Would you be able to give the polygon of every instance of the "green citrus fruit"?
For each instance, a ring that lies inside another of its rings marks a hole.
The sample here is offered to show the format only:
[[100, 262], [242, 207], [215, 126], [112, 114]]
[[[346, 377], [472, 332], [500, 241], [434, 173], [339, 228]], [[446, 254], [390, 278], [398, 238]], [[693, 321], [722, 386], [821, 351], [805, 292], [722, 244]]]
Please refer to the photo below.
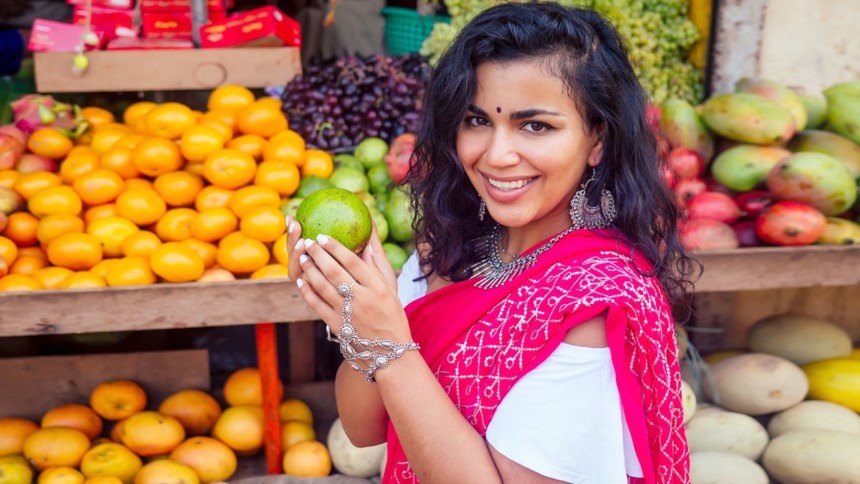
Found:
[[356, 253], [361, 252], [368, 242], [372, 231], [371, 215], [367, 207], [361, 199], [350, 191], [339, 188], [325, 188], [316, 191], [307, 197], [301, 204], [296, 213], [296, 220], [302, 225], [302, 238], [314, 239], [320, 234], [328, 235], [338, 241], [346, 247]]

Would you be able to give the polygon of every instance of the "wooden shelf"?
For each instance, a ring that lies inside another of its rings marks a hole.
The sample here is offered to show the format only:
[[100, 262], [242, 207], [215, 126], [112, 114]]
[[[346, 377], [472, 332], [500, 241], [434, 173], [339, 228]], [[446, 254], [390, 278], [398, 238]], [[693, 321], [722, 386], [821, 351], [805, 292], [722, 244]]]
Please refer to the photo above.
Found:
[[200, 90], [212, 89], [221, 85], [234, 84], [252, 88], [284, 85], [301, 72], [300, 49], [293, 47], [260, 47], [253, 48], [101, 51], [94, 51], [86, 54], [89, 60], [89, 68], [81, 75], [74, 75], [71, 71], [74, 53], [58, 52], [40, 52], [34, 54], [36, 86], [39, 92], [74, 92]]

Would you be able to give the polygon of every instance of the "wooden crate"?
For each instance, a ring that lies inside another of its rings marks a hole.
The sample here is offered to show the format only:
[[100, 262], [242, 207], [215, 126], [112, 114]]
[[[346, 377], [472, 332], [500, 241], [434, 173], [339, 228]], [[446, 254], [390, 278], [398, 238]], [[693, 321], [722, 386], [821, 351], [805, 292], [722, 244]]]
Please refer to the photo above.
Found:
[[71, 69], [74, 53], [54, 52], [34, 53], [36, 86], [39, 92], [88, 92], [184, 90], [205, 90], [228, 84], [236, 84], [251, 88], [284, 85], [301, 72], [300, 49], [292, 47], [262, 48], [102, 51], [87, 52], [90, 67], [80, 76], [73, 74]]

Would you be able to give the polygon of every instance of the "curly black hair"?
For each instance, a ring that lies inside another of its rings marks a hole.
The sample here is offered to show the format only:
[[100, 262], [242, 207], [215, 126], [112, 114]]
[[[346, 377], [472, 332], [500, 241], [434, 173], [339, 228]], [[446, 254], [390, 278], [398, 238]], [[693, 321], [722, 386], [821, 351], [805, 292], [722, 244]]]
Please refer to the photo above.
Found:
[[700, 267], [680, 244], [677, 225], [678, 211], [674, 197], [661, 178], [655, 137], [646, 120], [647, 97], [630, 64], [622, 39], [608, 21], [593, 11], [566, 7], [553, 3], [521, 3], [511, 2], [491, 7], [477, 16], [465, 27], [439, 60], [428, 86], [408, 182], [411, 188], [413, 208], [420, 214], [414, 225], [418, 240], [431, 248], [421, 260], [435, 274], [457, 282], [472, 277], [471, 267], [479, 258], [475, 241], [490, 231], [493, 221], [478, 222], [479, 196], [467, 177], [456, 152], [456, 140], [463, 119], [476, 91], [476, 68], [484, 62], [508, 62], [526, 59], [541, 59], [551, 73], [561, 79], [583, 116], [586, 127], [599, 133], [603, 142], [602, 159], [587, 193], [590, 205], [596, 205], [604, 186], [613, 191], [618, 213], [612, 224], [628, 247], [643, 254], [653, 264], [653, 270], [640, 272], [658, 277], [671, 302], [680, 303], [690, 291], [693, 275]]

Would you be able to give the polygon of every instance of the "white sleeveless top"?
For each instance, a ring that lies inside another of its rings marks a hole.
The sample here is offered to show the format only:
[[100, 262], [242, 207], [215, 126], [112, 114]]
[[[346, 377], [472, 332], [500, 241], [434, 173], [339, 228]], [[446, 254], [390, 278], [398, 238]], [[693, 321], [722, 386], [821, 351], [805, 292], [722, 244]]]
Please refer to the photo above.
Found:
[[[589, 348], [562, 343], [545, 361], [518, 381], [500, 403], [486, 432], [486, 439], [496, 450], [518, 464], [547, 477], [578, 484], [627, 484], [627, 476], [643, 477], [623, 412], [608, 348]], [[413, 253], [402, 268], [398, 281], [398, 292], [403, 307], [427, 293], [426, 280], [412, 281], [422, 274], [418, 262], [417, 253]]]

